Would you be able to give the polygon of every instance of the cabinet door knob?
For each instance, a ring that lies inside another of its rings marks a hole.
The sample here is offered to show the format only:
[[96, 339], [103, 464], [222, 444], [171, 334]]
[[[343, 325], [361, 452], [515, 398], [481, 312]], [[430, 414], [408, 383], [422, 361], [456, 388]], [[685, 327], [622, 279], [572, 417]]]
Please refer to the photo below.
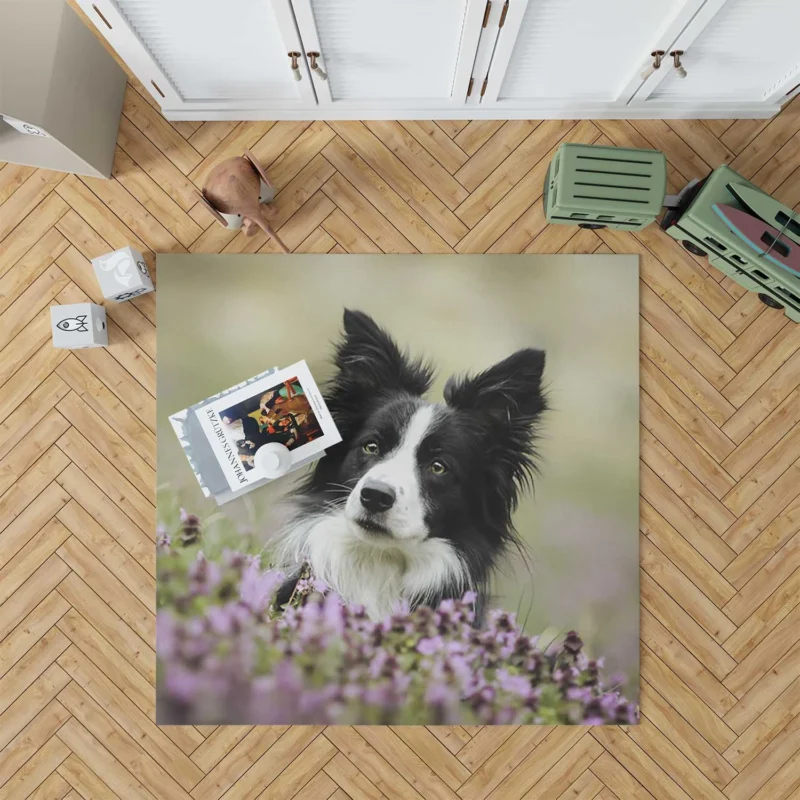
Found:
[[296, 81], [302, 81], [302, 75], [300, 69], [298, 59], [303, 55], [299, 52], [295, 51], [291, 51], [287, 54], [291, 60], [290, 65], [292, 72], [293, 79]]
[[306, 54], [310, 61], [310, 70], [317, 75], [321, 80], [326, 81], [328, 76], [326, 72], [319, 66], [318, 67], [317, 59], [321, 57], [320, 53], [315, 51], [311, 51]]
[[683, 79], [687, 77], [687, 72], [681, 62], [681, 57], [685, 52], [682, 50], [674, 50], [668, 54], [673, 57], [674, 66], [678, 78]]
[[647, 80], [654, 72], [660, 68], [665, 52], [666, 51], [656, 50], [651, 53], [653, 61], [641, 74], [642, 80]]

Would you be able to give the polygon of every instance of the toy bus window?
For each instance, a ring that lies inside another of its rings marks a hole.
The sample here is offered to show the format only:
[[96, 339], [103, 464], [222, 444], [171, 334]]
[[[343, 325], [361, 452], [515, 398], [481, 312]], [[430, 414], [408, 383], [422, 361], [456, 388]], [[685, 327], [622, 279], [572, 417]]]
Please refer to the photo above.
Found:
[[588, 213], [579, 213], [575, 212], [577, 213], [572, 213], [570, 216], [573, 218], [584, 218], [588, 217]]
[[609, 215], [598, 215], [597, 219], [602, 220], [613, 220], [614, 218], [613, 216]]
[[554, 186], [552, 190], [552, 200], [554, 206], [557, 200], [557, 186]]
[[747, 262], [739, 256], [735, 254], [731, 254], [730, 259], [740, 264], [745, 265], [747, 264]]
[[758, 278], [762, 280], [769, 280], [769, 276], [759, 270], [755, 269], [753, 271], [753, 275]]
[[640, 220], [637, 218], [630, 218], [626, 221], [633, 223], [640, 223]]
[[705, 237], [704, 241], [721, 251], [725, 251], [727, 248], [721, 243], [711, 237]]
[[553, 174], [553, 178], [557, 177], [559, 171], [560, 163], [560, 159], [556, 159], [555, 161]]
[[790, 219], [786, 213], [779, 211], [776, 217], [776, 221], [782, 228], [785, 227], [790, 232], [800, 237], [800, 221], [794, 219]]
[[798, 304], [800, 304], [800, 298], [799, 298], [791, 292], [781, 287], [777, 287], [777, 291], [789, 299]]
[[777, 239], [768, 232], [764, 232], [761, 237], [761, 241], [777, 254], [785, 258], [789, 256], [790, 248], [784, 242]]

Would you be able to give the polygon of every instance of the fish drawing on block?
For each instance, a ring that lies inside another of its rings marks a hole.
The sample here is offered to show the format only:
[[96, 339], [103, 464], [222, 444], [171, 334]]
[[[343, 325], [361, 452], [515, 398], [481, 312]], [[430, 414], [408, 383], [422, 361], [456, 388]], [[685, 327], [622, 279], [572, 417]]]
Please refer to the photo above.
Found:
[[81, 315], [71, 318], [66, 318], [58, 322], [56, 326], [60, 330], [68, 332], [88, 332], [88, 326], [86, 322], [87, 315]]
[[713, 204], [712, 208], [732, 232], [745, 242], [757, 253], [779, 267], [796, 275], [800, 275], [800, 246], [784, 235], [777, 229], [758, 218], [727, 204]]

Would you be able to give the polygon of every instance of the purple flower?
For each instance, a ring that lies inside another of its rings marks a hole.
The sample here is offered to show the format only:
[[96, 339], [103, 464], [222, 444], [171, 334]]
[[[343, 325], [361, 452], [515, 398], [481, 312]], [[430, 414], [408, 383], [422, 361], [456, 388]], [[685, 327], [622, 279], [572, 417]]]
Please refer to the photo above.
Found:
[[[471, 724], [634, 724], [639, 710], [618, 691], [604, 691], [603, 686], [625, 686], [623, 679], [604, 683], [601, 659], [591, 659], [575, 631], [543, 653], [535, 638], [523, 635], [512, 613], [490, 612], [488, 628], [473, 628], [475, 593], [467, 592], [461, 600], [445, 600], [436, 608], [400, 606], [385, 620], [374, 623], [361, 607], [348, 606], [336, 592], [306, 570], [291, 604], [283, 610], [274, 607], [275, 594], [285, 577], [277, 570], [261, 569], [259, 557], [227, 550], [211, 561], [201, 552], [189, 562], [166, 543], [171, 532], [162, 529], [158, 571], [164, 608], [158, 611], [157, 624], [160, 692], [174, 723], [341, 724], [370, 723]], [[191, 519], [184, 511], [183, 524]]]
[[512, 675], [502, 669], [497, 671], [497, 683], [500, 688], [510, 693], [526, 699], [531, 696], [532, 688], [530, 682], [524, 676], [518, 675]]
[[180, 704], [191, 704], [196, 698], [201, 689], [202, 681], [200, 675], [185, 668], [179, 665], [174, 665], [168, 670], [165, 682], [165, 687], [171, 699]]
[[220, 582], [222, 573], [219, 565], [208, 561], [202, 551], [199, 551], [195, 560], [190, 566], [187, 572], [190, 584], [190, 594], [195, 595], [208, 595]]
[[244, 570], [240, 585], [240, 600], [256, 613], [263, 613], [271, 604], [275, 593], [285, 578], [282, 572], [274, 571], [268, 571], [261, 573], [255, 565], [249, 564]]
[[226, 636], [232, 633], [236, 624], [236, 620], [234, 615], [229, 607], [223, 607], [213, 606], [208, 609], [206, 614], [211, 630], [215, 633], [221, 636]]
[[171, 538], [163, 526], [159, 525], [156, 531], [156, 539], [157, 551], [161, 553], [167, 553], [171, 551]]
[[418, 643], [416, 648], [418, 652], [424, 655], [433, 655], [444, 649], [444, 642], [441, 636], [435, 636], [437, 637], [421, 639]]

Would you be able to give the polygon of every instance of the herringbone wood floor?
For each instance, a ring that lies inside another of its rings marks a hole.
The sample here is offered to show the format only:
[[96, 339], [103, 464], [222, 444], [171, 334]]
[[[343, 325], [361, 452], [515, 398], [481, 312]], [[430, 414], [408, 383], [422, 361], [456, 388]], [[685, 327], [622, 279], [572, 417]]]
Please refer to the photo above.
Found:
[[[0, 169], [0, 737], [0, 795], [4, 798], [155, 798], [209, 800], [240, 798], [502, 800], [521, 798], [714, 798], [779, 800], [800, 797], [800, 329], [652, 227], [638, 234], [546, 226], [540, 196], [545, 168], [561, 140], [661, 148], [669, 157], [671, 190], [725, 161], [791, 206], [800, 204], [800, 100], [772, 121], [319, 122], [167, 123], [135, 81], [127, 92], [112, 181], [85, 179], [8, 164]], [[637, 252], [641, 259], [641, 407], [642, 725], [629, 728], [157, 728], [154, 723], [155, 300], [152, 294], [109, 308], [110, 348], [69, 352], [51, 348], [48, 305], [100, 298], [88, 258], [128, 244], [153, 252], [274, 251], [272, 242], [226, 232], [196, 202], [194, 190], [216, 161], [251, 147], [276, 182], [279, 233], [296, 252]]]

